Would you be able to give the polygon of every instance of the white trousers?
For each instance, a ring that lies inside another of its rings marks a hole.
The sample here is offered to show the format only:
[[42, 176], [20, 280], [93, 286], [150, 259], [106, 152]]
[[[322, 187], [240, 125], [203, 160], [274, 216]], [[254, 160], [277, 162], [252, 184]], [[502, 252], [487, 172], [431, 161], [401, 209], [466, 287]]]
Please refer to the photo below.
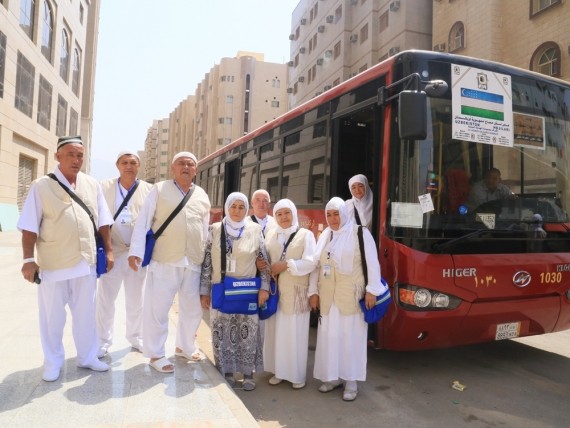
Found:
[[314, 377], [324, 382], [329, 382], [341, 379], [347, 381], [366, 381], [367, 351], [367, 339], [368, 327], [361, 312], [346, 316], [341, 314], [337, 306], [333, 302], [328, 315], [323, 315], [318, 326], [314, 366]]
[[124, 285], [126, 317], [126, 338], [131, 345], [142, 350], [142, 329], [144, 288], [147, 268], [139, 268], [136, 272], [128, 266], [128, 253], [126, 252], [115, 257], [115, 261], [113, 269], [99, 278], [97, 290], [96, 321], [100, 348], [108, 349], [113, 343], [114, 330], [115, 302], [122, 284]]
[[77, 365], [82, 366], [87, 365], [97, 360], [98, 345], [96, 331], [95, 312], [96, 277], [94, 270], [92, 274], [68, 280], [58, 281], [43, 281], [38, 286], [38, 299], [40, 330], [41, 341], [44, 354], [44, 369], [59, 369], [63, 366], [65, 358], [63, 343], [63, 334], [67, 316], [65, 305], [69, 306], [72, 319], [72, 333], [77, 352]]
[[166, 355], [165, 346], [168, 334], [169, 312], [177, 292], [178, 294], [179, 311], [175, 346], [183, 350], [186, 354], [190, 355], [197, 351], [195, 336], [202, 317], [202, 311], [199, 292], [200, 270], [193, 270], [191, 266], [183, 267], [176, 267], [160, 263], [152, 263], [152, 267], [149, 266], [145, 290], [145, 302], [143, 310], [143, 353], [146, 358], [158, 358]]

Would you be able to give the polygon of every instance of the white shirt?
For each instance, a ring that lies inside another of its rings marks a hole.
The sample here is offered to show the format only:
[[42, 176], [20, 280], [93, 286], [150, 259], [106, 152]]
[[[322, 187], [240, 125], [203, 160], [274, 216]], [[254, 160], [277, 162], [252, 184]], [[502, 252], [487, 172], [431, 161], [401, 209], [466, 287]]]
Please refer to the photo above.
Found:
[[[155, 212], [158, 199], [158, 190], [156, 186], [153, 186], [148, 195], [140, 211], [135, 224], [131, 238], [131, 243], [129, 251], [129, 256], [135, 256], [143, 259], [145, 251], [146, 233], [151, 227]], [[166, 264], [179, 267], [191, 266], [192, 270], [201, 271], [201, 266], [190, 262], [186, 256], [184, 256], [176, 262]], [[203, 218], [203, 227], [202, 238], [204, 241], [208, 238], [209, 215]], [[151, 260], [149, 268], [158, 263], [157, 261]]]
[[[43, 214], [40, 197], [38, 191], [37, 186], [32, 185], [30, 189], [17, 224], [17, 228], [21, 231], [25, 230], [39, 235], [39, 232]], [[85, 259], [81, 259], [79, 263], [73, 267], [55, 270], [41, 270], [41, 279], [47, 281], [60, 281], [77, 278], [91, 274], [91, 270], [95, 269], [95, 265], [89, 265]], [[113, 224], [113, 218], [105, 201], [101, 187], [97, 183], [98, 195], [98, 228], [104, 226]], [[75, 190], [61, 172], [57, 166], [54, 173], [58, 180], [75, 193]]]

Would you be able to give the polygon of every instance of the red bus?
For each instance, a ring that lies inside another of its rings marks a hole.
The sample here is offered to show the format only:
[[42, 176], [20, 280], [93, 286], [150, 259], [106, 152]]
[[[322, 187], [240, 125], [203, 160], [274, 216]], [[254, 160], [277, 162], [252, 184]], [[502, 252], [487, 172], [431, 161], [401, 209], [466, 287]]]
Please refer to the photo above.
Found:
[[[370, 329], [370, 338], [375, 347], [395, 350], [416, 350], [463, 345], [554, 332], [570, 328], [570, 94], [570, 85], [563, 81], [493, 62], [436, 52], [404, 51], [305, 103], [199, 161], [197, 181], [211, 196], [214, 219], [219, 219], [226, 195], [235, 190], [249, 195], [257, 188], [267, 189], [273, 202], [286, 197], [297, 203], [300, 224], [317, 234], [325, 228], [324, 205], [333, 195], [349, 199], [348, 179], [358, 173], [366, 174], [373, 190], [375, 203], [371, 231], [378, 244], [382, 274], [390, 285], [394, 303], [383, 320]], [[510, 196], [474, 205], [470, 202], [471, 194], [491, 167], [500, 170], [503, 185], [508, 187]]]

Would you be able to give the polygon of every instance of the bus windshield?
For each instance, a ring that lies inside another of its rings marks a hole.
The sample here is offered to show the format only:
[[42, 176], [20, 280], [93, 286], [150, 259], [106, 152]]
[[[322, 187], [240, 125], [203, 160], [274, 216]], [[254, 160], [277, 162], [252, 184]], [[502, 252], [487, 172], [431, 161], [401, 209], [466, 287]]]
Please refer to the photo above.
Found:
[[570, 92], [567, 87], [527, 76], [512, 76], [512, 124], [514, 136], [511, 146], [498, 144], [492, 139], [484, 143], [455, 138], [452, 129], [454, 120], [452, 93], [452, 64], [439, 61], [429, 61], [421, 72], [422, 77], [447, 81], [450, 89], [442, 96], [428, 98], [428, 137], [424, 140], [400, 140], [394, 134], [390, 148], [390, 168], [394, 173], [389, 174], [388, 195], [387, 235], [418, 250], [434, 253], [482, 254], [509, 252], [566, 252], [570, 250], [568, 236], [570, 200], [569, 164], [570, 132]]

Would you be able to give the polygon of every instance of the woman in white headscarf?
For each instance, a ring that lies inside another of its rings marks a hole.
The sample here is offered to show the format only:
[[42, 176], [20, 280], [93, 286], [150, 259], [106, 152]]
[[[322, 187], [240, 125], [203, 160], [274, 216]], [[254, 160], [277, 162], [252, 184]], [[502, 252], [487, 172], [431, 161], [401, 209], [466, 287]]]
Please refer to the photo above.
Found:
[[273, 209], [273, 215], [278, 225], [266, 233], [265, 242], [272, 274], [278, 286], [279, 302], [276, 314], [265, 321], [264, 358], [264, 370], [275, 374], [269, 380], [270, 385], [276, 385], [285, 380], [291, 382], [294, 389], [299, 389], [305, 387], [308, 351], [310, 308], [308, 298], [309, 275], [315, 268], [314, 254], [316, 245], [313, 233], [304, 228], [299, 228], [296, 205], [288, 199], [282, 199], [276, 203]]
[[315, 254], [319, 267], [311, 274], [309, 291], [311, 308], [315, 310], [320, 309], [321, 316], [318, 330], [314, 369], [314, 377], [322, 381], [319, 392], [328, 392], [344, 384], [343, 401], [353, 401], [357, 395], [357, 381], [366, 381], [367, 345], [367, 336], [368, 328], [358, 301], [364, 296], [367, 308], [372, 308], [376, 301], [376, 297], [386, 290], [381, 283], [380, 270], [375, 242], [367, 228], [362, 228], [368, 274], [368, 284], [365, 283], [357, 233], [359, 228], [347, 214], [344, 200], [335, 196], [326, 204], [325, 213], [328, 226], [319, 237]]
[[366, 176], [362, 174], [357, 174], [350, 179], [348, 184], [352, 197], [345, 202], [347, 209], [347, 215], [355, 220], [357, 225], [362, 225], [368, 228], [371, 226], [373, 211], [373, 195]]
[[[258, 256], [266, 257], [261, 228], [258, 224], [244, 221], [249, 208], [247, 198], [243, 193], [233, 192], [227, 198], [224, 209], [225, 216], [223, 221], [212, 224], [207, 242], [204, 262], [202, 268], [200, 290], [202, 307], [210, 310], [212, 284], [221, 282], [221, 251], [226, 251], [226, 273], [233, 278], [251, 278], [256, 276], [257, 269], [255, 263]], [[261, 334], [258, 315], [228, 314], [211, 309], [210, 318], [215, 365], [232, 387], [236, 384], [235, 373], [243, 373], [243, 390], [250, 391], [255, 388], [253, 372], [263, 372], [262, 334]], [[264, 304], [269, 295], [269, 274], [261, 272], [261, 289], [258, 296], [258, 305]], [[222, 248], [222, 229], [225, 233], [225, 244]]]

